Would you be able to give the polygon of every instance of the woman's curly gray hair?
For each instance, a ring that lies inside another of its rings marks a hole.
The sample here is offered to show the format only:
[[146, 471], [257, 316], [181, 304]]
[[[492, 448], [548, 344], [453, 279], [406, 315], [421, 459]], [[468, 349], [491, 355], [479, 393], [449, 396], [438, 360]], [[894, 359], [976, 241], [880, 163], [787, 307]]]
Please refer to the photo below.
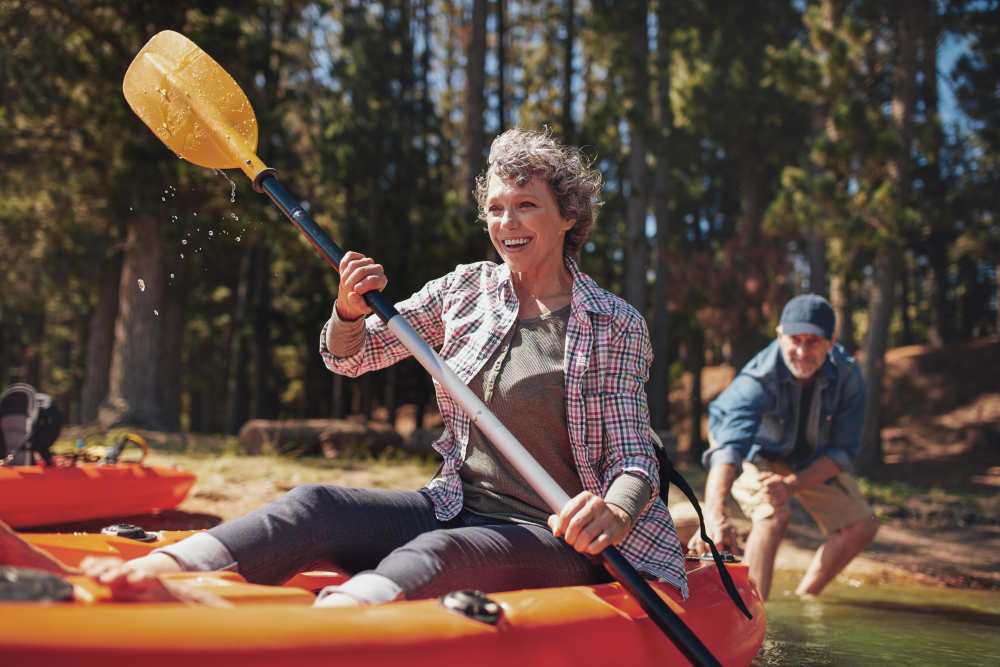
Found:
[[566, 235], [563, 248], [563, 256], [578, 256], [589, 235], [598, 210], [601, 205], [602, 178], [600, 172], [591, 168], [592, 161], [578, 149], [560, 144], [547, 129], [537, 131], [515, 128], [506, 131], [494, 139], [491, 146], [486, 170], [476, 178], [475, 194], [480, 220], [486, 221], [485, 205], [490, 176], [494, 175], [522, 186], [536, 176], [545, 181], [553, 192], [561, 217], [576, 222]]

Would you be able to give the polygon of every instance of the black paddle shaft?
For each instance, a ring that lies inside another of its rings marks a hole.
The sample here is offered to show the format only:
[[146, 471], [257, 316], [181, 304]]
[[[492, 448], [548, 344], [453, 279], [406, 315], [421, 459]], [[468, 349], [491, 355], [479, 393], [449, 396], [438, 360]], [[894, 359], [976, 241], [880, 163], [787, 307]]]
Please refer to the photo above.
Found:
[[[345, 253], [323, 230], [311, 217], [296, 198], [291, 195], [278, 180], [274, 170], [267, 169], [256, 176], [253, 185], [254, 189], [267, 195], [270, 199], [310, 242], [333, 269], [339, 272], [339, 265]], [[372, 310], [386, 323], [398, 314], [394, 306], [390, 303], [377, 291], [365, 293], [364, 298]]]
[[[615, 547], [608, 547], [602, 553], [606, 569], [628, 592], [634, 596], [653, 621], [689, 660], [696, 667], [716, 667], [721, 665], [704, 644], [657, 594]], [[264, 193], [303, 234], [330, 265], [339, 272], [339, 265], [345, 253], [315, 222], [301, 205], [279, 182], [274, 171], [269, 169], [257, 175], [253, 184], [255, 190]], [[399, 313], [380, 293], [372, 291], [364, 295], [366, 302], [381, 319], [387, 322]]]
[[721, 667], [720, 663], [706, 646], [663, 600], [615, 547], [608, 547], [601, 552], [606, 569], [629, 593], [633, 595], [652, 620], [676, 646], [692, 664], [698, 667]]

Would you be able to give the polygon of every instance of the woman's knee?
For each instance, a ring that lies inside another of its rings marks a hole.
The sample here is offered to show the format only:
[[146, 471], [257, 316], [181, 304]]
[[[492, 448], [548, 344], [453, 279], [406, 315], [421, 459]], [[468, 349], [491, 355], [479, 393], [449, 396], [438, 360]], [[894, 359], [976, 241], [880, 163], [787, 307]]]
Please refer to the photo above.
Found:
[[322, 513], [328, 516], [339, 513], [351, 505], [348, 489], [335, 486], [319, 484], [305, 484], [294, 487], [274, 502], [278, 504], [299, 512], [316, 513]]
[[295, 487], [285, 493], [279, 500], [281, 502], [304, 505], [314, 507], [324, 504], [329, 494], [328, 490], [321, 484], [304, 484]]
[[428, 561], [442, 564], [450, 562], [455, 563], [467, 549], [463, 548], [462, 543], [453, 530], [440, 529], [421, 534], [409, 542], [402, 548]]

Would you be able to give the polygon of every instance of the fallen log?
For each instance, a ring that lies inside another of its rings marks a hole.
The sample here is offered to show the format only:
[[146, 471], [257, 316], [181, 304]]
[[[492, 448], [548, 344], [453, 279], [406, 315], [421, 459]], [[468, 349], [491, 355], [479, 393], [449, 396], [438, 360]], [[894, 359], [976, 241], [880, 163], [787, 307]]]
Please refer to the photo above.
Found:
[[381, 422], [334, 419], [269, 420], [254, 419], [245, 423], [239, 434], [240, 447], [247, 453], [253, 455], [270, 452], [293, 456], [314, 456], [321, 455], [327, 458], [378, 456], [390, 448], [403, 449], [403, 438], [390, 426]]

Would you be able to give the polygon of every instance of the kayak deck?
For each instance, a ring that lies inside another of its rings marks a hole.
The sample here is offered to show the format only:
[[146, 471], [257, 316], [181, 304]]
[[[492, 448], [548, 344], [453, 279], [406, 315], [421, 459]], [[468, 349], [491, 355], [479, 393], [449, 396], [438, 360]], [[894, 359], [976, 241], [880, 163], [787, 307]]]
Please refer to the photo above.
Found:
[[[446, 609], [438, 600], [406, 601], [368, 607], [337, 609], [312, 609], [312, 594], [294, 586], [275, 587], [247, 584], [236, 573], [185, 573], [186, 584], [222, 598], [235, 606], [217, 608], [158, 603], [107, 603], [107, 595], [90, 583], [93, 603], [16, 603], [0, 603], [0, 613], [11, 621], [0, 625], [0, 653], [19, 665], [71, 663], [75, 665], [172, 665], [188, 660], [212, 661], [213, 667], [291, 664], [425, 665], [436, 667], [449, 664], [506, 665], [657, 665], [687, 663], [619, 583], [490, 593], [503, 611], [495, 626]], [[684, 601], [670, 585], [652, 582], [659, 595], [725, 665], [748, 665], [764, 640], [764, 607], [742, 564], [729, 565], [735, 583], [755, 618], [747, 621], [728, 598], [712, 563], [688, 562], [690, 597]], [[121, 538], [106, 535], [23, 535], [36, 546], [51, 552], [61, 542], [57, 557], [71, 565], [93, 548], [122, 554], [138, 551]], [[325, 575], [301, 575], [288, 583], [314, 589], [345, 576], [335, 570]], [[138, 545], [139, 552], [185, 536], [163, 533], [159, 542]]]

